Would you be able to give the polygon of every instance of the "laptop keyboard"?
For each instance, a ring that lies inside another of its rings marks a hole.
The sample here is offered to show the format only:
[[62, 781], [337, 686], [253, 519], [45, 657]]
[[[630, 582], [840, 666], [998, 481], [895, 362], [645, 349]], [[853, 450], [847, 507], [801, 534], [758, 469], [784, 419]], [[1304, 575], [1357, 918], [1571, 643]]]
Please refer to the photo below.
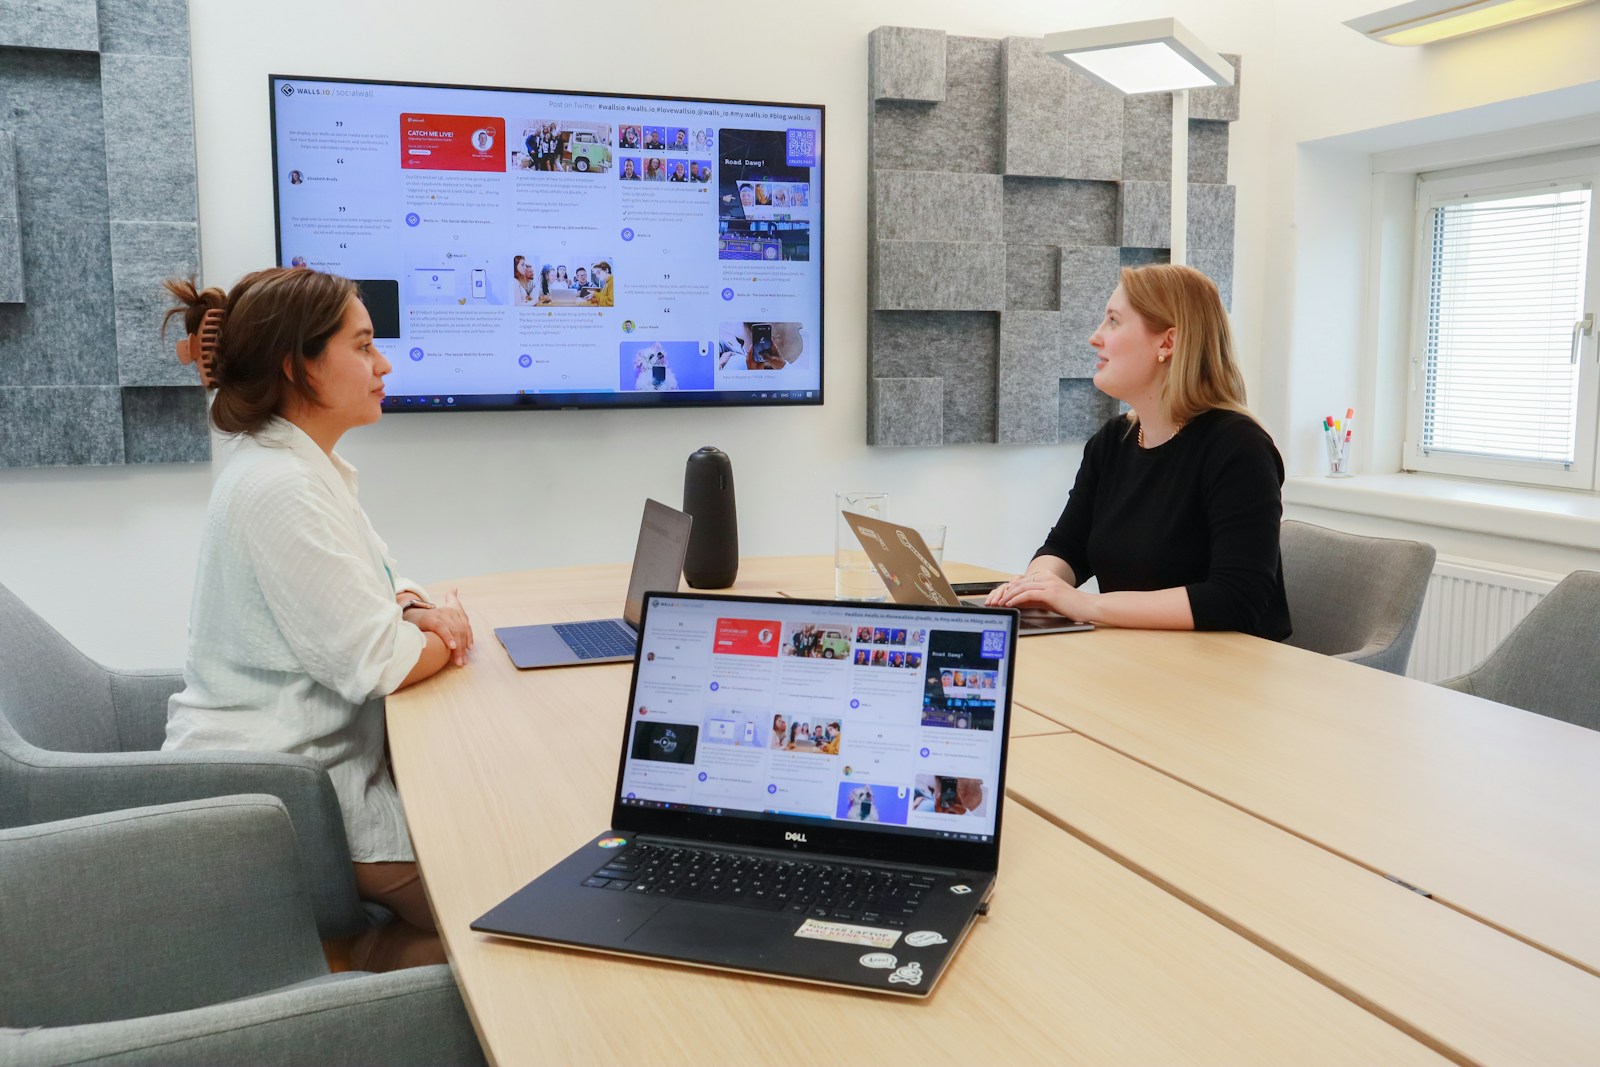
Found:
[[677, 899], [732, 905], [811, 918], [836, 920], [904, 928], [937, 881], [926, 873], [877, 869], [802, 859], [772, 858], [667, 845], [633, 844], [623, 849], [583, 883], [586, 887], [667, 896]]
[[554, 624], [554, 629], [558, 635], [580, 659], [597, 659], [633, 655], [636, 645], [636, 637], [633, 631], [610, 620], [599, 620], [587, 622]]

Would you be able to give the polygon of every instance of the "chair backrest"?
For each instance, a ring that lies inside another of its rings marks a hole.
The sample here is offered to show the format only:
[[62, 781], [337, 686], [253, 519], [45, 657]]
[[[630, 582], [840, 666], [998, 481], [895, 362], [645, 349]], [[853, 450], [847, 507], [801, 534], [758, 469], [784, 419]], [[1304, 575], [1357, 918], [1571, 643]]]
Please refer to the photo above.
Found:
[[111, 752], [120, 750], [109, 672], [77, 648], [0, 583], [0, 716], [4, 716], [23, 739], [42, 749], [66, 752]]
[[295, 833], [282, 803], [271, 796], [222, 797], [0, 830], [0, 898], [7, 910], [0, 934], [0, 1027], [49, 1027], [101, 1022], [180, 1011], [254, 995], [327, 973], [298, 862]]
[[1293, 631], [1288, 644], [1327, 655], [1344, 657], [1398, 674], [1405, 671], [1436, 553], [1432, 546], [1424, 542], [1352, 535], [1295, 520], [1282, 522], [1280, 541], [1285, 584]]
[[1444, 682], [1444, 686], [1600, 731], [1600, 572], [1575, 570], [1554, 587], [1483, 662], [1466, 675]]

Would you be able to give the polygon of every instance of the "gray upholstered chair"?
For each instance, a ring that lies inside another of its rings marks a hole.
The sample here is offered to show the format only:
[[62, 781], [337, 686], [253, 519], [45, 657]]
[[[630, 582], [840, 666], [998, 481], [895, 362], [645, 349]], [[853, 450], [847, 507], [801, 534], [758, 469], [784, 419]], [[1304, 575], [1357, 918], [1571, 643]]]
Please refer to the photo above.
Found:
[[1294, 520], [1283, 521], [1280, 536], [1282, 564], [1293, 633], [1287, 644], [1398, 674], [1405, 673], [1436, 551], [1424, 542], [1353, 535]]
[[134, 809], [0, 831], [0, 1032], [0, 1063], [22, 1067], [87, 1063], [110, 1065], [482, 1064], [483, 1058], [448, 965], [377, 974], [328, 972], [298, 862], [295, 833], [283, 804], [271, 795], [245, 795]]
[[1600, 572], [1578, 570], [1571, 573], [1546, 595], [1483, 662], [1468, 673], [1440, 682], [1445, 687], [1600, 731]]
[[168, 697], [184, 685], [179, 671], [112, 671], [86, 656], [0, 584], [0, 827], [15, 827], [125, 808], [240, 793], [265, 793], [279, 797], [288, 808], [296, 830], [303, 869], [322, 937], [332, 940], [350, 936], [390, 917], [384, 909], [367, 910], [357, 896], [347, 839], [331, 780], [313, 759], [282, 754], [242, 752], [159, 752], [165, 733]]

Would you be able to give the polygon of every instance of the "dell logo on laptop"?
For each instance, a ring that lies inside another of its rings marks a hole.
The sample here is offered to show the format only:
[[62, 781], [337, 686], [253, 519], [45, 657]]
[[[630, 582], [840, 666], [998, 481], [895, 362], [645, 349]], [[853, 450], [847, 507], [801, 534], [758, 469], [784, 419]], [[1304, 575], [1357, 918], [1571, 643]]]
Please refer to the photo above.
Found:
[[791, 842], [806, 843], [806, 837], [804, 833], [790, 832], [785, 832], [785, 840]]

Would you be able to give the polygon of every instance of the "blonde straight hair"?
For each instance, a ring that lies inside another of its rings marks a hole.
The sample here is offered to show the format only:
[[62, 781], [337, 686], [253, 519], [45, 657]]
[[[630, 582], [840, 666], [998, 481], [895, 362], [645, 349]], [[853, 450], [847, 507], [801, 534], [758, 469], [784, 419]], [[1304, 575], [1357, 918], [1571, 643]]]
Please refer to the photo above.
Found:
[[[1163, 385], [1160, 400], [1168, 417], [1181, 425], [1210, 409], [1231, 410], [1255, 419], [1247, 407], [1244, 381], [1235, 359], [1231, 327], [1215, 282], [1199, 271], [1183, 265], [1153, 264], [1121, 270], [1120, 282], [1131, 307], [1151, 331], [1176, 330], [1170, 369]], [[1137, 422], [1137, 414], [1129, 412], [1130, 426]]]

